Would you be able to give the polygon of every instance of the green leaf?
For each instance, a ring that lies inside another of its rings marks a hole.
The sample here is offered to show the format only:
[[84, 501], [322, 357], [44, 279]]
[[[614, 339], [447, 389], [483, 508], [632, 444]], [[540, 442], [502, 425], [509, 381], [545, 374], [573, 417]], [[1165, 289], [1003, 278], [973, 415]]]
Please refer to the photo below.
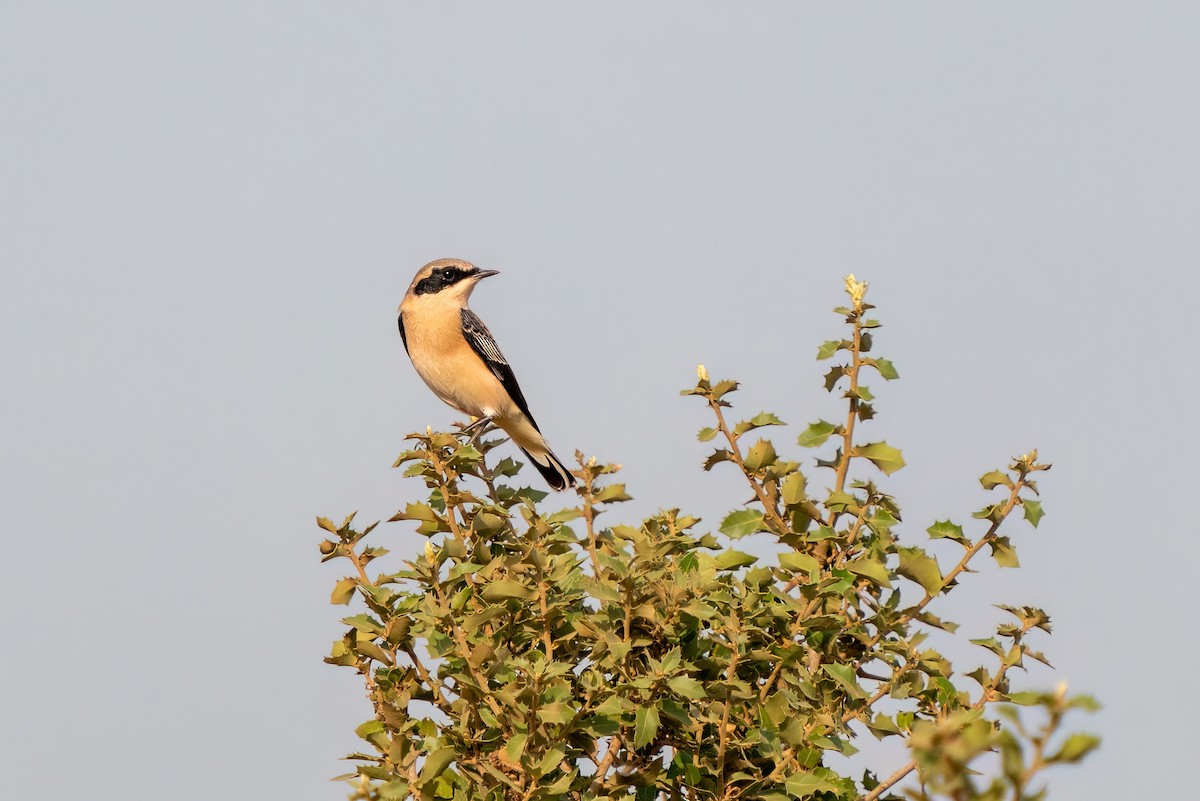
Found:
[[774, 425], [785, 425], [787, 424], [772, 413], [766, 412], [761, 412], [749, 420], [739, 422], [734, 429], [734, 433], [740, 435], [756, 428]]
[[427, 756], [419, 777], [420, 784], [424, 786], [442, 774], [454, 759], [455, 749], [450, 746], [445, 746], [434, 751]]
[[395, 780], [377, 786], [375, 789], [379, 798], [383, 801], [401, 801], [410, 797], [409, 787], [407, 782], [403, 780]]
[[496, 617], [505, 614], [507, 610], [501, 605], [487, 607], [477, 613], [470, 614], [465, 617], [463, 621], [463, 628], [468, 634], [472, 634], [487, 622]]
[[723, 380], [712, 386], [711, 394], [714, 400], [718, 400], [726, 394], [737, 390], [739, 386], [738, 382], [730, 380]]
[[865, 693], [857, 682], [854, 669], [851, 665], [826, 663], [822, 665], [822, 670], [844, 688], [854, 698], [864, 697]]
[[981, 476], [980, 482], [984, 489], [989, 490], [999, 485], [1003, 485], [1011, 489], [1014, 485], [1010, 477], [1004, 472], [997, 470], [993, 470]]
[[827, 390], [832, 392], [838, 382], [846, 373], [847, 367], [839, 365], [832, 368], [826, 375], [824, 381], [824, 385]]
[[1043, 693], [1032, 691], [1023, 691], [1021, 692], [1012, 692], [1007, 694], [1007, 699], [1009, 703], [1025, 706], [1032, 706], [1041, 703], [1045, 697]]
[[888, 532], [901, 522], [887, 510], [882, 508], [877, 508], [865, 521], [873, 531], [880, 533], [884, 533]]
[[374, 635], [382, 634], [384, 630], [384, 625], [367, 614], [360, 614], [345, 618], [341, 622], [354, 628], [359, 631]]
[[878, 442], [856, 447], [853, 451], [854, 455], [866, 458], [874, 464], [885, 474], [890, 475], [905, 466], [901, 451], [889, 445], [885, 442]]
[[944, 538], [953, 540], [965, 546], [970, 544], [970, 540], [965, 535], [962, 527], [955, 524], [948, 520], [936, 522], [927, 529], [927, 532], [932, 539], [937, 539]]
[[575, 710], [569, 705], [560, 701], [556, 701], [545, 705], [537, 711], [538, 717], [544, 722], [548, 724], [556, 724], [561, 725], [570, 722], [575, 716]]
[[1004, 567], [1015, 568], [1020, 566], [1015, 549], [1012, 545], [1008, 537], [997, 537], [989, 543], [991, 550], [991, 554], [1000, 567]]
[[841, 340], [831, 340], [823, 343], [818, 349], [817, 360], [824, 360], [830, 358], [840, 349], [844, 348], [848, 343]]
[[738, 539], [765, 530], [763, 511], [758, 510], [746, 509], [730, 513], [722, 522], [719, 530], [727, 536], [733, 539]]
[[489, 602], [496, 602], [510, 599], [531, 600], [537, 598], [537, 592], [531, 588], [525, 586], [516, 581], [510, 580], [491, 581], [482, 589], [482, 597]]
[[357, 585], [357, 579], [351, 578], [343, 578], [336, 583], [330, 599], [331, 604], [340, 605], [348, 605], [353, 596]]
[[826, 775], [832, 772], [827, 769], [817, 768], [810, 772], [799, 772], [787, 778], [785, 782], [785, 787], [789, 795], [793, 798], [802, 801], [820, 792], [830, 792], [837, 793], [841, 788], [841, 784], [830, 780]]
[[862, 556], [845, 564], [845, 568], [854, 574], [863, 576], [884, 587], [891, 587], [890, 579], [887, 567], [876, 559], [869, 556]]
[[817, 447], [823, 444], [833, 434], [838, 431], [840, 427], [832, 423], [822, 420], [818, 420], [807, 427], [799, 436], [797, 442], [801, 447]]
[[679, 676], [669, 679], [667, 683], [671, 690], [681, 696], [690, 700], [703, 700], [707, 695], [703, 685], [696, 679], [686, 676]]
[[512, 477], [518, 474], [520, 468], [520, 464], [510, 457], [504, 457], [492, 470], [494, 476], [499, 476]]
[[707, 442], [713, 439], [717, 433], [717, 429], [709, 427], [705, 427], [700, 430], [697, 435], [697, 439], [701, 442]]
[[892, 362], [886, 359], [880, 358], [876, 358], [874, 361], [875, 366], [881, 376], [886, 380], [894, 380], [899, 378], [898, 372]]
[[386, 751], [390, 743], [390, 739], [387, 732], [387, 727], [384, 722], [377, 720], [371, 720], [362, 724], [355, 729], [356, 735], [370, 743], [382, 751]]
[[797, 471], [790, 474], [782, 481], [781, 494], [784, 503], [788, 506], [796, 505], [802, 503], [806, 498], [806, 477], [801, 473]]
[[555, 770], [562, 761], [565, 755], [565, 749], [560, 746], [554, 746], [546, 752], [538, 763], [534, 770], [534, 774], [539, 778], [544, 776]]
[[936, 595], [942, 587], [944, 580], [936, 560], [931, 557], [922, 549], [915, 547], [902, 547], [898, 549], [899, 557], [899, 564], [898, 573], [916, 582], [930, 595]]
[[710, 471], [715, 465], [725, 461], [732, 461], [732, 452], [724, 448], [715, 450], [708, 458], [703, 465], [704, 471]]
[[769, 466], [777, 461], [777, 454], [771, 442], [767, 440], [762, 439], [752, 446], [749, 451], [744, 460], [744, 464], [747, 470], [752, 471], [756, 471]]
[[642, 749], [654, 740], [659, 726], [659, 713], [657, 707], [651, 704], [643, 706], [637, 710], [635, 716], [634, 749]]
[[632, 496], [627, 494], [624, 483], [615, 483], [610, 485], [602, 487], [595, 495], [594, 501], [598, 503], [610, 503], [623, 502], [632, 500]]
[[801, 571], [813, 576], [820, 570], [819, 563], [814, 556], [806, 553], [795, 551], [784, 552], [779, 554], [778, 559], [780, 565], [783, 569], [794, 572]]
[[393, 522], [405, 520], [432, 521], [438, 521], [438, 516], [429, 505], [421, 503], [409, 503], [404, 511], [397, 512], [388, 522]]
[[1024, 510], [1024, 517], [1035, 529], [1044, 515], [1041, 501], [1022, 499], [1022, 503]]
[[1100, 745], [1100, 739], [1094, 735], [1083, 733], [1075, 733], [1070, 736], [1056, 753], [1046, 760], [1050, 763], [1077, 763]]
[[715, 558], [715, 563], [718, 569], [725, 570], [730, 570], [753, 564], [757, 561], [757, 557], [750, 554], [732, 549], [723, 552]]
[[510, 738], [504, 748], [505, 757], [512, 764], [519, 764], [520, 758], [524, 751], [525, 745], [528, 739], [528, 734], [524, 733], [517, 733]]

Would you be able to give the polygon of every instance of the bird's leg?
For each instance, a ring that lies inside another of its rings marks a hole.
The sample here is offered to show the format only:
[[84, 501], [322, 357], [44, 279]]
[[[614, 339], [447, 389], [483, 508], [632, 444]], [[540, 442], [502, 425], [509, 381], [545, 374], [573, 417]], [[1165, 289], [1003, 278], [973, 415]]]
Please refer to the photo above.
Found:
[[486, 416], [479, 418], [463, 428], [460, 433], [465, 434], [470, 434], [468, 442], [473, 443], [479, 436], [483, 434], [487, 427], [492, 421], [490, 417]]

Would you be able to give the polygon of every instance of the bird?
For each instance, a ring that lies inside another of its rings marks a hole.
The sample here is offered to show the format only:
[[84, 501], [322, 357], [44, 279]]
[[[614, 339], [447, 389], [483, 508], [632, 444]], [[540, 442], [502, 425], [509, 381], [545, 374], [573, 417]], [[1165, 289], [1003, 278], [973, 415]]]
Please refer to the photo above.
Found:
[[415, 275], [399, 307], [398, 325], [403, 345], [418, 375], [439, 399], [459, 411], [477, 419], [463, 430], [467, 431], [490, 422], [501, 428], [529, 459], [552, 489], [562, 490], [575, 484], [574, 476], [553, 453], [535, 421], [513, 371], [486, 325], [468, 307], [468, 299], [480, 280], [498, 274], [497, 270], [485, 270], [460, 259], [438, 259], [423, 266]]

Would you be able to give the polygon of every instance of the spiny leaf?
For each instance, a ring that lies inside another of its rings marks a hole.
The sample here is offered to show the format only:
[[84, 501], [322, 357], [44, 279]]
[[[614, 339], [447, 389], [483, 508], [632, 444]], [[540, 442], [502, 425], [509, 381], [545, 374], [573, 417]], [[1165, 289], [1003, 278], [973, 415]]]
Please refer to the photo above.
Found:
[[484, 599], [490, 602], [496, 602], [511, 599], [532, 600], [538, 596], [536, 591], [513, 580], [499, 580], [490, 582], [484, 587], [481, 593]]
[[730, 513], [722, 522], [720, 526], [720, 531], [732, 539], [738, 539], [766, 529], [763, 521], [765, 516], [761, 510], [746, 509]]
[[841, 685], [852, 697], [860, 698], [865, 695], [864, 690], [858, 685], [853, 666], [848, 665], [827, 663], [822, 665], [822, 670]]
[[997, 470], [993, 470], [981, 476], [980, 482], [984, 489], [989, 490], [999, 485], [1003, 485], [1011, 489], [1014, 485], [1010, 477], [1004, 472]]
[[790, 551], [779, 554], [778, 559], [781, 568], [793, 572], [801, 571], [813, 576], [819, 571], [820, 567], [819, 563], [816, 558], [809, 554], [797, 551]]
[[884, 587], [891, 587], [890, 577], [886, 566], [877, 560], [869, 556], [863, 556], [859, 558], [846, 563], [845, 568], [854, 574], [863, 576]]
[[713, 399], [718, 400], [726, 394], [737, 390], [739, 386], [738, 382], [730, 380], [723, 380], [712, 386], [711, 392]]
[[426, 785], [443, 773], [453, 760], [455, 755], [455, 749], [450, 746], [445, 746], [428, 754], [420, 774], [419, 781], [422, 785]]
[[850, 344], [843, 340], [830, 340], [823, 343], [818, 349], [817, 360], [824, 360], [830, 358], [840, 349], [847, 348]]
[[806, 477], [798, 471], [790, 474], [786, 477], [782, 483], [781, 490], [781, 496], [785, 505], [792, 506], [802, 503], [806, 497]]
[[899, 552], [899, 564], [898, 573], [916, 582], [930, 595], [936, 595], [942, 587], [944, 580], [936, 560], [931, 557], [922, 549], [915, 547], [900, 547]]
[[1041, 501], [1026, 499], [1022, 499], [1022, 503], [1024, 510], [1024, 517], [1035, 529], [1044, 515]]
[[953, 540], [965, 546], [970, 544], [970, 540], [965, 535], [961, 526], [957, 525], [948, 520], [936, 522], [927, 529], [927, 532], [932, 539], [944, 538]]
[[724, 448], [715, 450], [704, 463], [702, 468], [706, 471], [710, 471], [715, 465], [725, 461], [732, 461], [732, 452]]
[[824, 385], [827, 390], [832, 392], [838, 382], [846, 373], [846, 367], [838, 365], [832, 368], [826, 375], [824, 381]]
[[594, 501], [598, 503], [614, 503], [632, 500], [632, 496], [627, 494], [624, 483], [616, 483], [603, 487], [596, 493]]
[[718, 569], [725, 570], [735, 569], [753, 564], [757, 561], [757, 557], [750, 554], [732, 549], [723, 552], [715, 558], [715, 563]]
[[668, 680], [667, 684], [673, 691], [681, 696], [690, 700], [700, 700], [706, 698], [706, 693], [703, 685], [695, 679], [687, 676], [678, 676]]
[[340, 605], [347, 605], [353, 596], [358, 583], [357, 579], [351, 578], [343, 578], [336, 583], [330, 599], [331, 604]]
[[876, 465], [885, 474], [890, 475], [905, 466], [901, 451], [889, 445], [885, 442], [879, 442], [859, 446], [853, 450], [854, 455], [866, 458]]
[[801, 447], [816, 447], [821, 445], [828, 439], [830, 435], [838, 431], [840, 427], [835, 424], [822, 420], [818, 420], [807, 427], [799, 436], [797, 442]]
[[519, 764], [520, 757], [523, 753], [528, 737], [528, 733], [516, 733], [509, 739], [504, 748], [504, 755], [508, 762], [514, 765]]
[[770, 440], [761, 439], [752, 446], [744, 459], [744, 463], [747, 470], [756, 471], [769, 466], [777, 461], [777, 454]]
[[639, 708], [635, 715], [634, 748], [639, 749], [643, 748], [653, 741], [659, 727], [659, 713], [657, 707], [651, 704], [646, 704]]
[[899, 378], [898, 372], [892, 362], [886, 359], [880, 358], [875, 358], [874, 364], [880, 375], [886, 380], [894, 380]]
[[1078, 733], [1070, 735], [1057, 752], [1046, 760], [1050, 763], [1077, 763], [1100, 745], [1100, 739], [1096, 736], [1084, 733]]
[[761, 412], [749, 420], [739, 422], [734, 429], [734, 433], [740, 435], [756, 428], [775, 425], [785, 425], [787, 424], [772, 413], [766, 412]]
[[371, 720], [362, 724], [355, 729], [355, 733], [361, 738], [369, 742], [381, 751], [387, 749], [390, 739], [387, 733], [387, 726], [383, 721], [377, 720]]
[[1000, 567], [1004, 567], [1015, 568], [1020, 566], [1015, 549], [1012, 545], [1008, 537], [997, 537], [988, 544], [991, 546], [991, 554]]
[[824, 775], [831, 771], [819, 768], [811, 772], [801, 772], [794, 774], [786, 779], [785, 786], [790, 797], [802, 801], [818, 793], [839, 792], [840, 784], [832, 781]]

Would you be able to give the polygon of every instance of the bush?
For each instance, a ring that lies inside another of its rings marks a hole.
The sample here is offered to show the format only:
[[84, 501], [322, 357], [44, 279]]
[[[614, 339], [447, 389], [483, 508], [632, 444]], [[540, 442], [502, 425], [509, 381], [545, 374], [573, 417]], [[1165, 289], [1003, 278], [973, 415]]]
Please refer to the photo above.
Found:
[[[697, 385], [683, 392], [707, 404], [714, 421], [698, 438], [720, 442], [703, 469], [726, 465], [745, 479], [756, 500], [722, 520], [719, 537], [679, 510], [664, 510], [635, 526], [599, 523], [602, 515], [631, 496], [610, 478], [620, 468], [578, 455], [577, 506], [547, 509], [547, 493], [519, 484], [519, 463], [491, 455], [501, 442], [442, 432], [409, 435], [412, 446], [395, 463], [429, 488], [428, 503], [411, 503], [391, 521], [410, 521], [427, 540], [422, 553], [379, 575], [367, 568], [388, 551], [366, 543], [376, 524], [359, 529], [320, 518], [324, 560], [349, 560], [354, 571], [334, 586], [333, 604], [362, 603], [326, 661], [361, 673], [375, 716], [356, 730], [370, 748], [346, 757], [357, 762], [352, 799], [489, 799], [613, 798], [666, 799], [880, 799], [914, 769], [920, 777], [911, 799], [1039, 799], [1038, 774], [1049, 765], [1078, 761], [1098, 745], [1094, 736], [1058, 734], [1064, 713], [1094, 702], [1056, 692], [1014, 692], [1009, 676], [1028, 659], [1046, 661], [1028, 640], [1051, 627], [1047, 613], [1027, 606], [1003, 605], [1013, 619], [976, 643], [991, 653], [991, 663], [961, 675], [926, 641], [929, 628], [956, 631], [931, 608], [970, 573], [970, 562], [985, 550], [1003, 567], [1018, 567], [1008, 523], [1018, 512], [1035, 528], [1043, 515], [1035, 477], [1047, 468], [1034, 450], [980, 480], [996, 497], [964, 527], [945, 519], [928, 527], [928, 537], [961, 545], [961, 558], [946, 571], [922, 546], [899, 541], [900, 506], [873, 478], [855, 478], [871, 465], [886, 477], [905, 465], [901, 451], [885, 442], [859, 443], [855, 425], [876, 415], [873, 393], [861, 382], [869, 375], [898, 379], [893, 363], [871, 354], [877, 321], [867, 317], [866, 284], [848, 277], [847, 337], [822, 344], [818, 359], [843, 358], [825, 375], [825, 388], [847, 400], [844, 421], [811, 423], [798, 438], [801, 447], [835, 449], [815, 464], [832, 475], [832, 490], [817, 492], [798, 462], [782, 457], [769, 439], [746, 439], [783, 421], [767, 411], [731, 424], [727, 416], [736, 381], [711, 382], [701, 366]], [[854, 742], [866, 733], [907, 743], [911, 761], [855, 780], [828, 767], [825, 753], [854, 754]], [[784, 547], [772, 561], [730, 547], [729, 541], [766, 531]], [[1033, 706], [1041, 724], [1028, 729], [1016, 710]], [[992, 779], [975, 771], [990, 764]]]

